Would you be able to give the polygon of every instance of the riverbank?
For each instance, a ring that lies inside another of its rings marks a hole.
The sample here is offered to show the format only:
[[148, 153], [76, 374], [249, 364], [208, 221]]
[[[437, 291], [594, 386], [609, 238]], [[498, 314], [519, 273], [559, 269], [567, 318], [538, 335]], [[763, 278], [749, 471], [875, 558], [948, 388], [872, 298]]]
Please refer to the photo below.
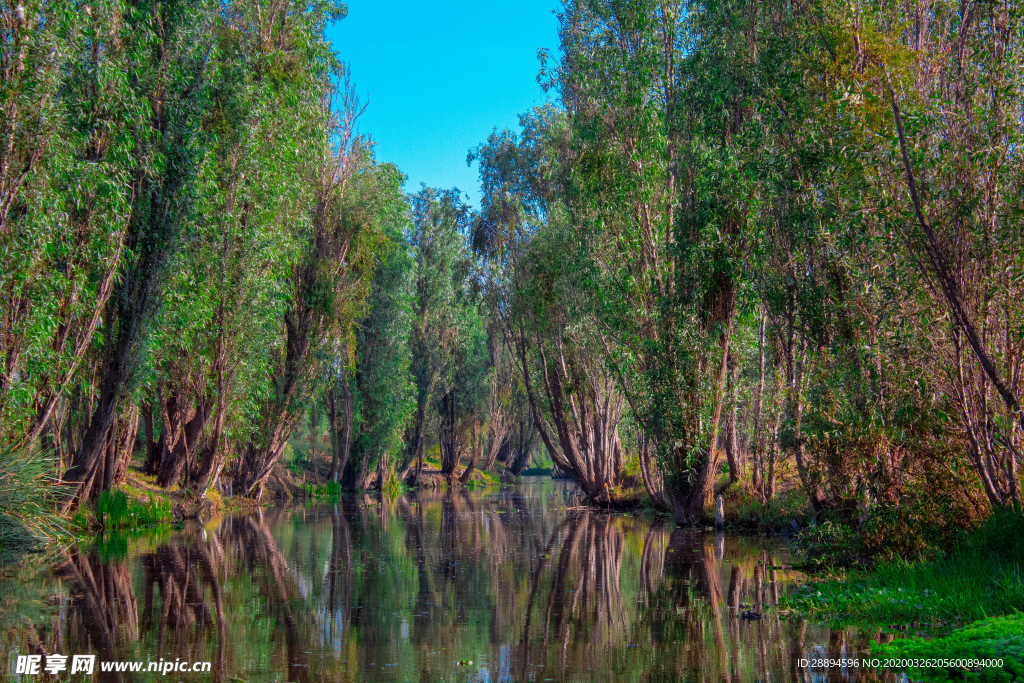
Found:
[[895, 640], [886, 644], [874, 644], [871, 654], [885, 660], [907, 661], [914, 663], [905, 670], [909, 680], [942, 683], [946, 681], [975, 681], [1009, 683], [1024, 681], [1024, 614], [1018, 613], [1008, 616], [987, 618], [955, 630], [948, 636], [929, 639], [916, 637]]
[[1024, 515], [1013, 510], [995, 513], [972, 533], [962, 534], [954, 540], [945, 552], [936, 549], [928, 556], [917, 559], [897, 559], [879, 562], [867, 569], [840, 570], [813, 578], [786, 601], [789, 608], [800, 614], [842, 623], [866, 622], [907, 627], [957, 627], [992, 616], [1013, 614], [1024, 610]]

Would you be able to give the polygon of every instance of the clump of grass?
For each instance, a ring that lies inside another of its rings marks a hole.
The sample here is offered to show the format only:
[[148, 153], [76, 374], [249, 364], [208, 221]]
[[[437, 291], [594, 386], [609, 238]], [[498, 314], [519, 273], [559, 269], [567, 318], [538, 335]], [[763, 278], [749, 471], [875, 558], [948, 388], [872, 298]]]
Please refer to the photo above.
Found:
[[918, 667], [909, 668], [906, 673], [911, 680], [925, 680], [936, 683], [955, 681], [1004, 682], [1008, 683], [1024, 681], [1024, 614], [1018, 613], [1010, 616], [996, 617], [982, 620], [955, 631], [947, 637], [930, 639], [915, 637], [896, 640], [888, 644], [872, 643], [872, 656], [883, 658], [921, 660], [980, 660], [991, 659], [1002, 660], [1002, 667], [975, 667], [949, 666], [922, 668]]
[[140, 502], [128, 496], [123, 490], [103, 491], [96, 501], [96, 517], [107, 528], [134, 528], [170, 522], [172, 516], [170, 505], [165, 501], [150, 496], [147, 503]]
[[1010, 614], [1024, 609], [1024, 513], [1008, 510], [994, 512], [987, 521], [972, 534], [961, 534], [945, 554], [937, 552], [929, 559], [897, 559], [881, 562], [866, 570], [851, 570], [844, 581], [832, 579], [805, 585], [788, 599], [789, 606], [799, 612], [811, 613], [841, 621], [868, 621], [885, 624], [961, 624], [979, 620], [991, 615]]
[[0, 449], [0, 564], [10, 561], [23, 553], [38, 549], [50, 542], [68, 536], [61, 520], [54, 512], [54, 503], [63, 497], [67, 487], [54, 478], [56, 461], [52, 454], [40, 451]]
[[341, 496], [341, 488], [339, 484], [332, 480], [330, 480], [325, 483], [317, 485], [309, 483], [305, 484], [304, 491], [306, 497], [311, 499], [314, 498], [323, 498], [334, 499]]
[[486, 470], [475, 469], [471, 478], [463, 485], [467, 488], [483, 488], [493, 486], [501, 486], [500, 478], [493, 473]]

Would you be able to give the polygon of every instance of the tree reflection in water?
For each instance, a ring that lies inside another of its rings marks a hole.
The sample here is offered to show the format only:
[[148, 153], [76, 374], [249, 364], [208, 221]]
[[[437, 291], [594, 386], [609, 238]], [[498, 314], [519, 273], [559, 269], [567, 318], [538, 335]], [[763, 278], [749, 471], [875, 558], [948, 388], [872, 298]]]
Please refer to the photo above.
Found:
[[[53, 573], [37, 578], [56, 606], [53, 616], [37, 619], [33, 628], [9, 629], [4, 635], [7, 652], [96, 653], [99, 659], [211, 661], [211, 674], [188, 674], [187, 680], [308, 681], [544, 681], [777, 681], [801, 683], [812, 679], [796, 662], [810, 653], [847, 658], [878, 634], [849, 632], [782, 620], [772, 607], [787, 588], [786, 547], [774, 541], [714, 535], [590, 509], [570, 509], [571, 493], [548, 483], [497, 493], [426, 491], [390, 499], [366, 496], [324, 505], [225, 518], [210, 526], [188, 525], [182, 531], [129, 540], [118, 554], [105, 551], [103, 542], [88, 550], [69, 549]], [[852, 677], [856, 672], [828, 671], [829, 682]], [[130, 680], [131, 674], [97, 674], [97, 680]]]

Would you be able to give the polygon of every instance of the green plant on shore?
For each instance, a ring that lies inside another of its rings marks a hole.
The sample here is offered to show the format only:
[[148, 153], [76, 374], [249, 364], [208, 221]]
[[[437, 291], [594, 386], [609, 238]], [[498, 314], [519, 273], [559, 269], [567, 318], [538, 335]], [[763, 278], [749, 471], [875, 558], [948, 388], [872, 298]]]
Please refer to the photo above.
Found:
[[896, 640], [888, 644], [872, 643], [872, 655], [881, 658], [923, 660], [945, 659], [962, 660], [995, 659], [1002, 660], [1002, 666], [974, 668], [959, 666], [921, 668], [915, 667], [907, 669], [906, 673], [911, 680], [926, 680], [933, 683], [942, 683], [946, 681], [1013, 682], [1024, 681], [1024, 614], [1018, 613], [1009, 616], [988, 618], [956, 630], [950, 636], [928, 640], [917, 637]]
[[171, 522], [172, 517], [170, 505], [165, 501], [150, 496], [148, 502], [144, 503], [131, 498], [124, 491], [117, 490], [102, 492], [96, 502], [96, 518], [106, 528], [134, 528]]
[[53, 478], [54, 462], [52, 454], [22, 450], [5, 449], [0, 451], [0, 565], [21, 553], [33, 550], [52, 540], [65, 536], [67, 532], [60, 518], [52, 512], [52, 503], [66, 488]]
[[994, 615], [1010, 614], [1024, 608], [1024, 514], [1010, 510], [996, 512], [971, 535], [961, 534], [944, 555], [938, 553], [931, 559], [896, 559], [878, 563], [869, 569], [851, 570], [845, 580], [829, 580], [809, 583], [788, 599], [789, 606], [801, 613], [812, 613], [841, 621], [873, 621], [879, 623], [966, 623]]
[[[804, 491], [795, 487], [774, 496], [765, 503], [760, 500], [749, 485], [735, 485], [729, 495], [737, 498], [735, 522], [740, 528], [753, 528], [770, 531], [781, 531], [788, 530], [792, 522], [796, 521], [798, 525], [802, 525], [808, 516], [809, 502]], [[729, 518], [727, 501], [727, 519]]]
[[550, 476], [552, 472], [552, 467], [532, 467], [524, 470], [521, 474], [521, 476]]
[[322, 498], [335, 499], [341, 497], [341, 488], [339, 484], [332, 479], [323, 484], [314, 484], [306, 483], [304, 487], [304, 492], [307, 498], [311, 499], [316, 498]]

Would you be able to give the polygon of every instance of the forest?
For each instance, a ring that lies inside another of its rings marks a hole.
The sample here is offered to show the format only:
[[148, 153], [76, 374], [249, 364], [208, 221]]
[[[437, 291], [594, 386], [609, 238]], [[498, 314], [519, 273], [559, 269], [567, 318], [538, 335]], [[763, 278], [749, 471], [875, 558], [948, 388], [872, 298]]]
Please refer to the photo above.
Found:
[[917, 552], [1021, 504], [1024, 356], [1023, 5], [1005, 0], [564, 0], [558, 15], [559, 52], [541, 52], [538, 79], [551, 102], [520, 115], [520, 131], [498, 130], [467, 154], [480, 168], [481, 206], [469, 206], [457, 188], [406, 188], [402, 169], [376, 160], [372, 133], [359, 128], [363, 105], [343, 53], [324, 34], [347, 10], [334, 0], [0, 0], [0, 265], [0, 526], [51, 533], [54, 509], [67, 518], [124, 484], [135, 469], [159, 487], [201, 500], [211, 495], [259, 500], [283, 478], [338, 489], [367, 490], [511, 480], [533, 467], [573, 481], [591, 506], [662, 511], [680, 525], [705, 524], [723, 495], [732, 519], [799, 525], [826, 520], [856, 538], [865, 555]]

